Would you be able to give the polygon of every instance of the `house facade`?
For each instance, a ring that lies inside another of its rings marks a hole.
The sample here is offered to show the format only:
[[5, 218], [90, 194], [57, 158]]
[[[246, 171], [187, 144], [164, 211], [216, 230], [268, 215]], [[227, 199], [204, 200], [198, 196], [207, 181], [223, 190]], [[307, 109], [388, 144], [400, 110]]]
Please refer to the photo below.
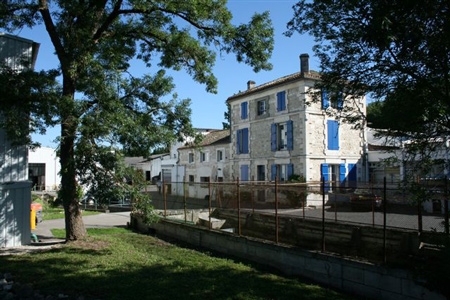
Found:
[[[247, 90], [229, 97], [227, 101], [231, 109], [231, 141], [230, 170], [232, 179], [264, 181], [287, 181], [293, 174], [301, 176], [308, 182], [320, 182], [321, 178], [329, 182], [328, 186], [331, 190], [336, 186], [351, 186], [362, 180], [366, 180], [367, 174], [363, 161], [366, 141], [363, 129], [353, 129], [351, 124], [341, 122], [330, 115], [335, 115], [346, 105], [350, 105], [341, 98], [333, 100], [323, 90], [321, 102], [313, 102], [306, 93], [321, 78], [317, 72], [309, 70], [309, 56], [303, 53], [300, 57], [300, 72], [280, 78], [258, 86], [252, 81], [247, 82]], [[354, 105], [358, 105], [360, 110], [365, 112], [365, 97], [361, 97]]]
[[[31, 240], [30, 215], [31, 193], [31, 182], [28, 181], [28, 158], [26, 146], [16, 146], [12, 145], [3, 129], [0, 129], [0, 247], [11, 247], [29, 244]], [[0, 33], [0, 60], [1, 64], [17, 71], [33, 68], [38, 54], [39, 44], [27, 39], [7, 34]]]

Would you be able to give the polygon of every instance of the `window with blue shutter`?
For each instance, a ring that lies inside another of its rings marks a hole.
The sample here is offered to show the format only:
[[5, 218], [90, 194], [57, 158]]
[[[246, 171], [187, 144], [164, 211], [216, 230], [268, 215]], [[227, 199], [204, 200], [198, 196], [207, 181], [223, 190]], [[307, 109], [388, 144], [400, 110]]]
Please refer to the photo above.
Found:
[[349, 186], [352, 187], [356, 187], [357, 179], [357, 165], [355, 164], [348, 164], [348, 167], [349, 171], [348, 176]]
[[324, 89], [322, 89], [322, 109], [326, 109], [330, 106], [330, 102], [327, 91]]
[[321, 183], [323, 180], [324, 186], [324, 191], [327, 192], [330, 190], [330, 181], [329, 183], [330, 178], [329, 169], [329, 165], [325, 163], [323, 164], [321, 164]]
[[292, 164], [288, 164], [287, 167], [287, 180], [291, 179], [290, 178], [294, 173], [294, 165]]
[[276, 164], [272, 164], [271, 167], [271, 180], [274, 181], [276, 179], [277, 175], [277, 166]]
[[242, 102], [241, 105], [241, 119], [247, 119], [248, 115], [248, 102]]
[[277, 124], [273, 123], [272, 125], [271, 123], [271, 151], [276, 151], [278, 150], [277, 135]]
[[335, 120], [328, 120], [327, 123], [327, 128], [328, 150], [339, 150], [339, 125], [337, 121]]
[[289, 120], [285, 123], [275, 123], [271, 124], [270, 136], [271, 144], [271, 151], [288, 150], [293, 150], [294, 140], [293, 142], [294, 137], [293, 132], [293, 120]]
[[286, 95], [285, 91], [283, 91], [278, 93], [277, 94], [277, 111], [284, 111], [286, 108]]
[[236, 135], [236, 154], [248, 154], [249, 152], [249, 133], [248, 128], [243, 128], [245, 129], [241, 129], [237, 130]]
[[345, 164], [340, 164], [339, 167], [339, 176], [340, 186], [346, 186], [346, 168]]
[[287, 126], [287, 150], [293, 150], [293, 122], [294, 121], [290, 120], [286, 122]]
[[240, 154], [241, 144], [241, 130], [238, 129], [236, 133], [236, 154]]
[[241, 174], [240, 174], [241, 179], [239, 180], [244, 181], [248, 181], [249, 179], [249, 166], [247, 165], [241, 165], [240, 168]]

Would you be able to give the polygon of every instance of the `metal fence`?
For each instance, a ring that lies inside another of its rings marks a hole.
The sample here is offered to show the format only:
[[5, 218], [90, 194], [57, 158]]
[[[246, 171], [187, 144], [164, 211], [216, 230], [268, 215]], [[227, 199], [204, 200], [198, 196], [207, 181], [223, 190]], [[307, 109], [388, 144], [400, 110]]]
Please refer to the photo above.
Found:
[[[160, 210], [164, 217], [197, 224], [202, 218], [210, 229], [224, 229], [241, 235], [258, 237], [280, 242], [280, 233], [287, 234], [289, 222], [299, 222], [306, 220], [319, 224], [323, 241], [314, 247], [325, 252], [325, 237], [337, 234], [333, 224], [342, 224], [375, 228], [384, 234], [379, 235], [379, 244], [386, 245], [388, 230], [403, 230], [408, 232], [449, 234], [449, 202], [446, 191], [440, 190], [426, 195], [430, 198], [417, 201], [412, 193], [385, 183], [381, 186], [366, 185], [353, 188], [344, 188], [326, 183], [286, 183], [251, 181], [237, 182], [195, 183], [191, 182], [165, 183], [157, 190], [150, 191], [155, 209]], [[249, 230], [245, 219], [256, 214], [268, 217], [262, 222], [269, 227], [261, 228], [261, 232]], [[224, 211], [235, 220], [230, 228], [221, 228], [215, 225], [215, 210]], [[193, 211], [197, 211], [197, 218], [193, 218]], [[281, 238], [283, 242], [291, 240], [286, 238]], [[299, 230], [293, 234], [302, 235]], [[198, 217], [199, 210], [203, 214]], [[295, 239], [302, 239], [300, 235]]]

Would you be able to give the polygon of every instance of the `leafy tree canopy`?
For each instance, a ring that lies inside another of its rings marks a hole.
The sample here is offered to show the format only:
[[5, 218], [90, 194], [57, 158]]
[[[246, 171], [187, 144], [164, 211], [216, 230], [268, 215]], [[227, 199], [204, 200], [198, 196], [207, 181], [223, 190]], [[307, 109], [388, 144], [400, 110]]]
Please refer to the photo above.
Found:
[[[269, 62], [273, 47], [273, 30], [268, 13], [255, 14], [247, 24], [232, 25], [232, 16], [226, 5], [226, 0], [128, 0], [5, 0], [0, 3], [0, 28], [8, 32], [24, 27], [44, 26], [54, 47], [60, 68], [41, 74], [16, 74], [13, 93], [4, 93], [10, 86], [1, 85], [0, 100], [11, 105], [1, 107], [11, 111], [25, 101], [30, 113], [32, 130], [44, 131], [46, 125], [61, 124], [59, 151], [61, 166], [61, 189], [59, 194], [63, 200], [66, 216], [66, 232], [68, 240], [78, 239], [86, 234], [79, 210], [76, 192], [78, 181], [102, 189], [101, 183], [108, 185], [111, 181], [93, 177], [100, 176], [118, 177], [113, 171], [121, 157], [118, 150], [124, 150], [127, 155], [147, 155], [154, 148], [185, 136], [192, 136], [194, 132], [190, 120], [190, 99], [179, 100], [173, 90], [175, 86], [171, 78], [166, 75], [164, 69], [185, 70], [198, 82], [205, 85], [207, 91], [214, 93], [217, 88], [217, 79], [212, 72], [217, 53], [235, 53], [237, 61], [250, 65], [256, 71], [272, 68]], [[132, 58], [140, 60], [153, 70], [158, 69], [155, 73], [137, 77], [128, 72]], [[36, 83], [26, 80], [25, 91], [17, 84], [21, 75], [36, 79]], [[9, 119], [5, 112], [7, 128], [14, 125], [14, 117]], [[48, 81], [58, 77], [60, 86]], [[27, 134], [19, 133], [14, 136], [23, 139]]]
[[[346, 87], [348, 94], [367, 94], [377, 101], [382, 101], [383, 105], [379, 107], [384, 119], [382, 127], [404, 136], [425, 137], [448, 135], [450, 127], [449, 117], [450, 107], [450, 83], [449, 79], [450, 61], [450, 33], [449, 2], [440, 0], [421, 1], [417, 0], [405, 1], [398, 0], [390, 1], [299, 1], [294, 7], [294, 16], [288, 25], [288, 36], [296, 32], [313, 34], [316, 42], [314, 50], [321, 62], [322, 80], [321, 85], [329, 89]], [[349, 115], [352, 122], [365, 122], [364, 115], [358, 112]]]

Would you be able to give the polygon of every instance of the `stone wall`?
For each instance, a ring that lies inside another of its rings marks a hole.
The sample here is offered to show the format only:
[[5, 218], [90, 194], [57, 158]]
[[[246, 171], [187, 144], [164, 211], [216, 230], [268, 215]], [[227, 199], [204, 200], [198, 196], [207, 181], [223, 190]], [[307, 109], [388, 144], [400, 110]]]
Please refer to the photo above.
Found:
[[[386, 231], [386, 254], [383, 250], [384, 244], [384, 233], [382, 228], [365, 225], [357, 226], [350, 224], [328, 221], [324, 223], [320, 220], [303, 219], [299, 217], [285, 216], [280, 215], [278, 219], [278, 241], [306, 249], [317, 250], [322, 250], [322, 235], [324, 231], [325, 251], [351, 257], [355, 257], [383, 263], [385, 254], [388, 262], [403, 263], [409, 264], [410, 256], [418, 254], [420, 244], [419, 237], [416, 231], [398, 230], [390, 229]], [[276, 241], [276, 219], [274, 214], [268, 214], [241, 212], [240, 218], [242, 235], [269, 240]], [[233, 228], [237, 231], [238, 221], [236, 210], [217, 209], [212, 213], [215, 218], [227, 220], [224, 227]]]
[[[238, 257], [272, 267], [288, 275], [305, 277], [327, 286], [369, 299], [381, 299], [394, 300], [419, 299], [444, 300], [445, 298], [438, 294], [431, 292], [417, 283], [409, 272], [403, 270], [390, 268], [334, 256], [314, 251], [301, 250], [295, 247], [239, 236], [223, 231], [211, 231], [201, 227], [167, 220], [151, 225], [156, 234], [170, 237], [190, 244], [194, 246], [210, 249], [224, 254]], [[137, 221], [132, 221], [140, 230], [149, 231], [148, 227]]]

